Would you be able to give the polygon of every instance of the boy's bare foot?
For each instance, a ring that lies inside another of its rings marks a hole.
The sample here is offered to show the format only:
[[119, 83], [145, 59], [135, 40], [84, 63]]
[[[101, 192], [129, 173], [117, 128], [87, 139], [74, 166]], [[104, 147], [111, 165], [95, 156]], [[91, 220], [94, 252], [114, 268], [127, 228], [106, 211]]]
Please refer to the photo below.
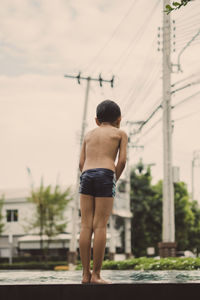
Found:
[[93, 273], [91, 277], [90, 283], [103, 284], [112, 284], [112, 282], [111, 281], [107, 281], [101, 278], [100, 275], [95, 274]]
[[91, 272], [87, 274], [83, 274], [82, 283], [81, 281], [82, 284], [89, 283], [90, 283], [91, 277], [92, 276]]

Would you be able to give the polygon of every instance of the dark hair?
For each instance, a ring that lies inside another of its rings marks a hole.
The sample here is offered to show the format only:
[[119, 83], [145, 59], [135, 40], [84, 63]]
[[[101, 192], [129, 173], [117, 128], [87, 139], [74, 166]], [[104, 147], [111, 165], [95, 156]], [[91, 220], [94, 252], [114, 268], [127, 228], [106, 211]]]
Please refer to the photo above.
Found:
[[114, 101], [108, 100], [104, 100], [97, 106], [96, 113], [97, 119], [98, 119], [100, 123], [105, 122], [113, 122], [117, 120], [117, 118], [121, 116], [121, 112], [120, 108]]

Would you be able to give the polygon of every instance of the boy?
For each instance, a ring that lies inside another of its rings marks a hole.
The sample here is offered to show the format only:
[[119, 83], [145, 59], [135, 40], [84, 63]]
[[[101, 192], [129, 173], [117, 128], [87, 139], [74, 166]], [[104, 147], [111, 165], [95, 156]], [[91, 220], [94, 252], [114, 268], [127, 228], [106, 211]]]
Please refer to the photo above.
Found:
[[[100, 272], [104, 255], [106, 243], [106, 235], [107, 223], [112, 210], [115, 193], [115, 185], [125, 167], [126, 161], [126, 151], [128, 139], [126, 133], [120, 129], [121, 113], [119, 106], [113, 101], [109, 100], [105, 100], [97, 106], [95, 119], [98, 127], [90, 131], [86, 134], [82, 145], [79, 167], [82, 173], [80, 177], [80, 189], [81, 227], [80, 240], [79, 238], [80, 253], [83, 269], [83, 274], [82, 283], [87, 283], [108, 284], [113, 282], [106, 281], [100, 277]], [[91, 238], [94, 231], [93, 252], [93, 272], [90, 271], [91, 245]], [[119, 149], [119, 152], [117, 165], [115, 167], [115, 161]]]

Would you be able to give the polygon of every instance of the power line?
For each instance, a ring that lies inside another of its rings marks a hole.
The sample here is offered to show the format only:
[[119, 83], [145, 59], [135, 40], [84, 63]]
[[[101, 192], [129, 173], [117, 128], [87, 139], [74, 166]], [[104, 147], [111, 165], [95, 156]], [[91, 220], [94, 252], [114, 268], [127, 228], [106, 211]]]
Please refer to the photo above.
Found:
[[171, 90], [171, 94], [173, 94], [177, 92], [178, 91], [182, 90], [186, 88], [200, 83], [200, 79], [199, 81], [189, 83], [186, 85], [178, 88], [172, 91]]
[[156, 127], [162, 120], [162, 118], [159, 118], [148, 130], [143, 133], [140, 139], [147, 135], [150, 131]]
[[[136, 77], [141, 77], [141, 76], [144, 72], [144, 71], [146, 68], [147, 64], [149, 61], [149, 54], [151, 50], [152, 52], [152, 49], [151, 49], [154, 43], [155, 39], [154, 37], [154, 40], [153, 40], [151, 45], [146, 54], [146, 56], [145, 56], [143, 65], [140, 71], [142, 72], [139, 74], [142, 74]], [[133, 90], [137, 88], [133, 85], [128, 91], [128, 93], [124, 96], [120, 102], [124, 102], [122, 101], [127, 100], [132, 93]]]
[[133, 1], [135, 2], [132, 2], [130, 6], [123, 17], [122, 18], [121, 20], [115, 28], [111, 35], [93, 58], [91, 62], [84, 68], [86, 70], [91, 67], [109, 44], [112, 41], [118, 30], [122, 24], [131, 12], [136, 4], [137, 2], [137, 0]]
[[176, 23], [178, 26], [183, 24], [182, 23], [185, 25], [186, 23], [187, 25], [187, 21], [188, 21], [192, 22], [190, 21], [195, 19], [194, 18], [198, 17], [197, 21], [198, 19], [199, 21], [199, 13], [196, 14], [187, 16], [186, 18], [182, 18], [179, 20], [180, 19], [176, 19]]
[[178, 55], [178, 60], [177, 64], [178, 68], [179, 71], [183, 71], [181, 69], [180, 60], [181, 56], [186, 49], [187, 48], [188, 48], [193, 41], [198, 37], [200, 33], [200, 28], [197, 33], [191, 38], [183, 48]]
[[144, 126], [150, 121], [159, 109], [163, 107], [162, 106], [161, 104], [156, 107], [156, 108], [149, 116], [140, 126], [138, 130], [139, 131], [141, 131]]
[[151, 138], [148, 139], [150, 140], [148, 140], [143, 143], [144, 147], [145, 147], [150, 143], [156, 139], [154, 138], [158, 138], [158, 131], [161, 131], [159, 130], [161, 129], [157, 130]]
[[[141, 132], [141, 131], [144, 126], [145, 125], [151, 120], [156, 113], [162, 106], [162, 104], [158, 105], [157, 107], [149, 116], [140, 126], [138, 130], [138, 133]], [[139, 138], [138, 139], [136, 142], [138, 142], [141, 138], [147, 134], [155, 127], [156, 127], [157, 123], [158, 125], [159, 123], [162, 119], [163, 118], [160, 118]], [[199, 94], [200, 94], [200, 91], [198, 91], [198, 92], [184, 99], [175, 105], [174, 104], [173, 109], [177, 106], [194, 97]], [[176, 119], [173, 121], [177, 121], [179, 119]]]
[[[125, 53], [130, 49], [133, 50], [131, 45], [136, 46], [136, 42], [137, 38], [139, 41], [141, 37], [144, 33], [148, 27], [147, 26], [147, 25], [153, 16], [161, 0], [158, 0], [153, 7], [149, 15], [145, 21], [141, 26], [134, 37], [131, 40], [129, 44], [125, 49], [120, 56], [114, 63], [111, 69], [113, 72], [113, 68], [114, 69], [116, 73], [117, 71], [118, 66], [120, 66]], [[129, 53], [125, 58], [127, 59], [129, 57], [130, 53], [129, 51]]]
[[[130, 114], [132, 108], [135, 103], [136, 106], [136, 102], [139, 102], [139, 106], [138, 107], [134, 112], [134, 113], [139, 111], [144, 103], [150, 97], [147, 97], [147, 95], [152, 87], [152, 85], [156, 78], [159, 73], [159, 68], [161, 67], [157, 65], [156, 67], [156, 64], [153, 70], [152, 68], [152, 71], [149, 75], [149, 76], [144, 82], [138, 89], [135, 89], [126, 105], [126, 113]], [[140, 93], [139, 97], [137, 99], [137, 91], [141, 92]], [[132, 98], [134, 98], [132, 102], [131, 101]], [[145, 93], [144, 95], [142, 94]]]
[[199, 94], [200, 94], [200, 91], [197, 92], [192, 95], [188, 97], [187, 97], [179, 102], [172, 107], [174, 108], [182, 104], [191, 99], [195, 97]]
[[200, 110], [196, 111], [195, 111], [191, 113], [178, 118], [174, 119], [174, 122], [180, 121], [184, 119], [186, 119], [196, 114], [199, 114], [200, 112]]
[[[135, 111], [136, 112], [140, 111], [141, 109], [144, 105], [149, 99], [151, 94], [152, 94], [154, 90], [157, 85], [156, 86], [157, 80], [157, 78], [160, 73], [160, 67], [159, 67], [152, 76], [149, 80], [144, 87], [142, 91], [142, 95], [141, 93], [139, 98], [138, 96], [139, 105], [140, 104]], [[129, 109], [129, 111], [128, 114], [130, 111]]]
[[200, 75], [200, 72], [196, 72], [198, 73], [195, 73], [191, 75], [190, 75], [187, 77], [178, 81], [177, 81], [170, 86], [173, 87], [178, 84], [187, 80], [187, 79], [191, 79], [189, 78], [194, 77], [198, 75], [199, 73]]

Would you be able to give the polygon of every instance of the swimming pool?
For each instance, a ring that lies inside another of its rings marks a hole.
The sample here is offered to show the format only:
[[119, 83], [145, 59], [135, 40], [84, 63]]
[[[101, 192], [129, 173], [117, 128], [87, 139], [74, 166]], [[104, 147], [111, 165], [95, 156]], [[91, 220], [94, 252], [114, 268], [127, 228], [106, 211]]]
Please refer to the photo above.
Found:
[[[101, 273], [102, 277], [106, 280], [106, 279], [111, 280], [113, 284], [126, 283], [188, 283], [200, 283], [200, 270], [190, 271], [180, 271], [176, 270], [164, 271], [146, 271], [118, 270], [102, 270]], [[82, 270], [72, 271], [40, 271], [32, 270], [28, 271], [18, 270], [0, 270], [0, 285], [13, 285], [30, 284], [34, 285], [41, 284], [81, 284]]]

